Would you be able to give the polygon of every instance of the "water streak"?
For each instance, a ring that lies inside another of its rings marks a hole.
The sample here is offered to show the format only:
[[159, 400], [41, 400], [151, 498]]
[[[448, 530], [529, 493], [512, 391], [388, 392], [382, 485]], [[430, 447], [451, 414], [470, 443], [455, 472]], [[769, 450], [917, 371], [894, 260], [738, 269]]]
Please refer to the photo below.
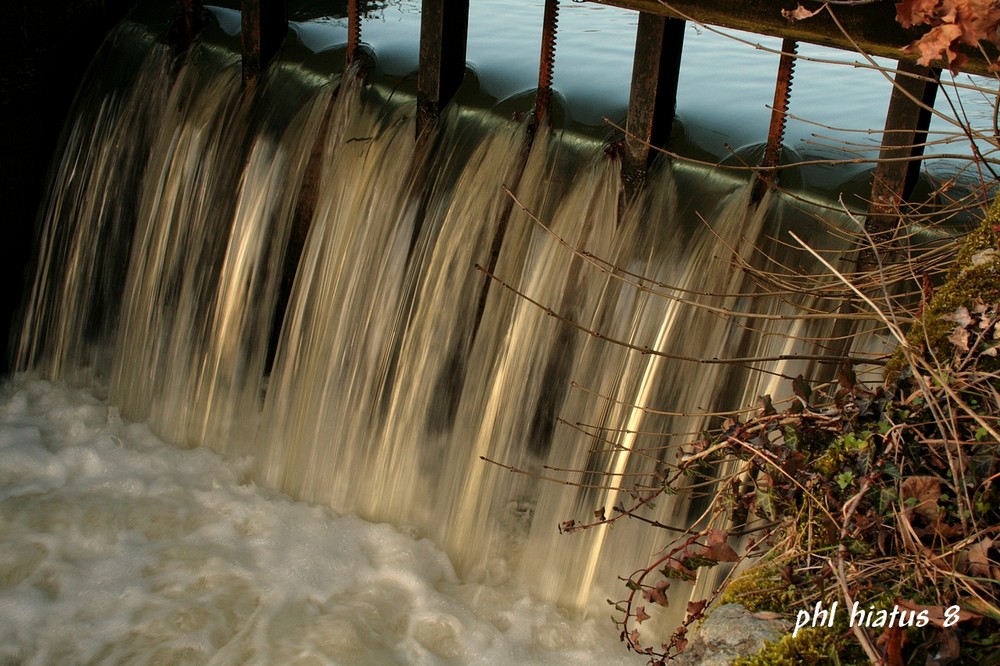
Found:
[[[788, 265], [802, 258], [776, 239], [789, 224], [811, 242], [835, 247], [827, 228], [776, 198], [749, 209], [747, 183], [669, 165], [656, 170], [644, 195], [622, 212], [618, 163], [600, 149], [541, 128], [528, 152], [525, 127], [459, 106], [451, 109], [430, 141], [415, 143], [411, 99], [347, 75], [342, 85], [279, 62], [251, 96], [241, 92], [236, 56], [203, 43], [174, 75], [155, 47], [128, 87], [83, 102], [54, 191], [22, 345], [21, 365], [66, 380], [88, 373], [110, 378], [110, 398], [129, 419], [144, 420], [173, 443], [210, 446], [232, 456], [252, 458], [252, 476], [269, 487], [371, 519], [413, 526], [445, 546], [463, 576], [493, 583], [520, 582], [543, 597], [577, 609], [616, 595], [617, 577], [647, 562], [667, 537], [634, 522], [561, 537], [558, 522], [614, 510], [630, 487], [711, 423], [700, 411], [736, 410], [763, 393], [778, 393], [778, 377], [813, 372], [809, 362], [773, 363], [762, 376], [743, 364], [681, 361], [801, 353], [827, 332], [827, 324], [748, 321], [744, 312], [792, 313], [793, 303], [750, 298], [756, 284], [734, 259], [758, 264], [767, 253]], [[683, 528], [698, 520], [705, 497], [660, 503], [655, 518]], [[308, 219], [300, 197], [312, 154], [319, 155], [318, 191]], [[286, 307], [282, 309], [283, 272], [307, 223]], [[131, 200], [105, 223], [105, 206], [79, 205], [92, 200]], [[474, 267], [488, 265], [501, 229], [503, 241], [492, 280]], [[507, 185], [537, 220], [507, 198]], [[557, 469], [568, 484], [542, 482]], [[485, 458], [529, 472], [515, 475]], [[691, 411], [692, 416], [673, 416], [655, 410]], [[92, 270], [110, 260], [113, 272]], [[118, 157], [125, 136], [133, 147]], [[807, 298], [809, 308], [832, 307]]]

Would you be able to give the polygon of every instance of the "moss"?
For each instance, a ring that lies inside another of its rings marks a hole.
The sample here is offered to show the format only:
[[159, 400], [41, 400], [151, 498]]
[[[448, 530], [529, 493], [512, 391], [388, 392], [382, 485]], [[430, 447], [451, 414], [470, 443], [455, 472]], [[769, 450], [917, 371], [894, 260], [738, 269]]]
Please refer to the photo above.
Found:
[[[962, 306], [970, 308], [976, 299], [988, 304], [1000, 303], [1000, 218], [1000, 199], [996, 200], [980, 225], [965, 238], [957, 257], [943, 285], [937, 289], [920, 319], [908, 333], [907, 340], [911, 349], [928, 349], [941, 359], [951, 357], [954, 347], [947, 339], [955, 324], [943, 318]], [[886, 377], [893, 380], [908, 364], [901, 348], [893, 356], [886, 368]]]
[[[763, 562], [746, 570], [729, 582], [720, 600], [720, 604], [739, 603], [752, 612], [768, 611], [785, 613], [790, 608], [800, 604], [800, 591], [793, 585], [784, 580], [780, 573], [782, 563], [770, 557]], [[795, 666], [801, 664], [831, 664], [830, 655], [837, 653], [836, 636], [830, 629], [802, 629], [794, 637], [788, 633], [778, 641], [766, 643], [757, 654], [740, 658], [733, 662], [733, 666]]]
[[787, 634], [778, 641], [767, 643], [757, 654], [736, 659], [731, 666], [798, 666], [812, 664], [860, 664], [865, 662], [841, 657], [844, 641], [839, 638], [840, 632], [836, 629], [816, 629], [809, 628], [798, 631], [796, 635]]
[[777, 612], [785, 612], [799, 597], [799, 592], [795, 585], [789, 583], [779, 574], [782, 563], [777, 561], [772, 552], [763, 561], [743, 571], [726, 584], [724, 593], [720, 598], [719, 604], [735, 603], [741, 604], [750, 612], [768, 611]]

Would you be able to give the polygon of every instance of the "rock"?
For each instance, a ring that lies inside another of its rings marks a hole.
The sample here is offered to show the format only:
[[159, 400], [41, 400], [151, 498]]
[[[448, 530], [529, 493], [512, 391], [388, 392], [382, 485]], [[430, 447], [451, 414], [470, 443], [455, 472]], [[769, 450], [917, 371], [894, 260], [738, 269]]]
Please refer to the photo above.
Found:
[[771, 614], [750, 612], [740, 604], [724, 604], [711, 611], [705, 620], [693, 630], [686, 650], [669, 663], [681, 666], [728, 666], [735, 658], [756, 654], [767, 641], [777, 641], [792, 628], [787, 620], [773, 618]]

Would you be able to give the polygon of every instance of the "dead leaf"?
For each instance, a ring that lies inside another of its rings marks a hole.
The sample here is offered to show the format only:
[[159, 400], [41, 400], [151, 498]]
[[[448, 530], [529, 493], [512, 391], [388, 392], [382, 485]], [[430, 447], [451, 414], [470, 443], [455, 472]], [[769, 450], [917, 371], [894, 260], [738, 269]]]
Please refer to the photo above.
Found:
[[[900, 490], [900, 495], [904, 505], [904, 513], [914, 513], [930, 523], [936, 522], [939, 516], [939, 509], [937, 502], [941, 495], [940, 480], [932, 476], [912, 476], [903, 480]], [[908, 502], [911, 498], [917, 501], [914, 503]]]
[[644, 606], [640, 606], [636, 608], [635, 616], [637, 622], [641, 624], [644, 621], [651, 617], [646, 613]]
[[1000, 580], [1000, 564], [990, 560], [989, 555], [989, 551], [994, 544], [994, 540], [989, 538], [984, 538], [978, 542], [968, 547], [967, 552], [970, 573], [975, 576], [979, 576], [996, 580]]
[[[907, 600], [901, 600], [896, 604], [902, 609], [915, 611], [919, 613], [926, 611], [928, 620], [930, 623], [939, 628], [945, 628], [946, 616], [947, 607], [940, 605], [933, 606], [920, 604]], [[956, 615], [958, 623], [974, 619], [981, 618], [982, 616], [959, 607], [958, 606]], [[954, 626], [949, 623], [949, 627]]]
[[811, 388], [800, 373], [793, 381], [792, 384], [793, 393], [803, 401], [803, 403], [808, 404], [812, 392]]
[[707, 544], [712, 545], [720, 543], [725, 543], [728, 537], [728, 533], [726, 531], [714, 528], [710, 528], [706, 533]]
[[[920, 38], [906, 47], [904, 51], [911, 54], [919, 54], [918, 65], [929, 66], [936, 60], [945, 60], [950, 66], [961, 57], [959, 53], [953, 49], [954, 43], [962, 34], [962, 28], [954, 24], [941, 24], [933, 28]], [[962, 62], [958, 62], [954, 66], [956, 70], [961, 66]]]
[[968, 309], [964, 306], [959, 306], [954, 312], [942, 316], [942, 319], [956, 323], [959, 326], [964, 328], [968, 326], [972, 323], [972, 319]]
[[751, 617], [757, 619], [767, 621], [772, 621], [782, 619], [783, 615], [779, 613], [771, 611], [760, 611], [751, 614]]
[[689, 601], [687, 605], [687, 613], [692, 616], [699, 617], [702, 615], [704, 609], [707, 605], [707, 600], [704, 599], [696, 601]]
[[771, 416], [777, 413], [772, 403], [772, 399], [769, 393], [768, 395], [758, 396], [757, 400], [758, 410], [757, 416], [762, 417]]
[[952, 343], [956, 349], [961, 352], [969, 352], [969, 331], [961, 327], [956, 327], [948, 337], [948, 341]]
[[716, 543], [704, 548], [704, 557], [719, 562], [736, 562], [740, 559], [737, 553], [727, 543]]
[[668, 599], [666, 595], [666, 591], [671, 584], [667, 581], [662, 580], [657, 582], [654, 587], [644, 591], [643, 596], [645, 597], [651, 602], [664, 607], [668, 606]]
[[903, 50], [909, 53], [920, 53], [919, 63], [926, 66], [938, 59], [945, 60], [952, 72], [956, 73], [966, 60], [966, 56], [958, 51], [958, 45], [963, 44], [976, 48], [981, 41], [998, 44], [997, 26], [1000, 21], [1000, 10], [995, 3], [981, 0], [903, 0], [896, 5], [898, 22], [905, 28], [928, 24], [932, 28], [922, 37]]
[[996, 249], [988, 248], [980, 252], [974, 254], [971, 258], [971, 262], [973, 266], [979, 266], [993, 261], [1000, 257]]
[[929, 19], [928, 4], [926, 0], [903, 0], [896, 5], [897, 13], [897, 20], [903, 28], [908, 28], [925, 23]]
[[995, 621], [1000, 621], [1000, 608], [981, 599], [973, 597], [968, 597], [959, 601], [962, 607], [967, 608], [972, 612], [978, 613]]
[[955, 633], [950, 631], [940, 633], [941, 642], [935, 657], [935, 663], [940, 664], [948, 664], [958, 660], [961, 656], [961, 645]]
[[822, 11], [823, 7], [822, 4], [817, 10], [811, 11], [798, 4], [795, 10], [781, 10], [781, 14], [789, 21], [793, 21], [808, 19]]
[[881, 648], [886, 657], [886, 662], [887, 666], [904, 666], [904, 662], [902, 656], [902, 645], [903, 631], [898, 627], [890, 626], [880, 635], [877, 641], [877, 645]]

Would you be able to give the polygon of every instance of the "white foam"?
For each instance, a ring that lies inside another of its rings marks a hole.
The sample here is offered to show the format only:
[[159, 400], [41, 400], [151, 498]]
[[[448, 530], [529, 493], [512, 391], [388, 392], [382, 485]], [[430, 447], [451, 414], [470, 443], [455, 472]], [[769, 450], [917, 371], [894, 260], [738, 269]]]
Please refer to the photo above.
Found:
[[609, 618], [577, 619], [514, 588], [490, 587], [459, 581], [447, 556], [431, 542], [396, 528], [330, 512], [262, 489], [244, 480], [248, 461], [226, 461], [207, 449], [183, 450], [161, 442], [144, 425], [123, 423], [116, 410], [88, 393], [43, 381], [23, 379], [6, 382], [0, 391], [0, 531], [4, 536], [0, 559], [0, 662], [19, 661], [26, 664], [101, 662], [114, 663], [558, 664], [621, 663], [636, 659], [620, 646]]

